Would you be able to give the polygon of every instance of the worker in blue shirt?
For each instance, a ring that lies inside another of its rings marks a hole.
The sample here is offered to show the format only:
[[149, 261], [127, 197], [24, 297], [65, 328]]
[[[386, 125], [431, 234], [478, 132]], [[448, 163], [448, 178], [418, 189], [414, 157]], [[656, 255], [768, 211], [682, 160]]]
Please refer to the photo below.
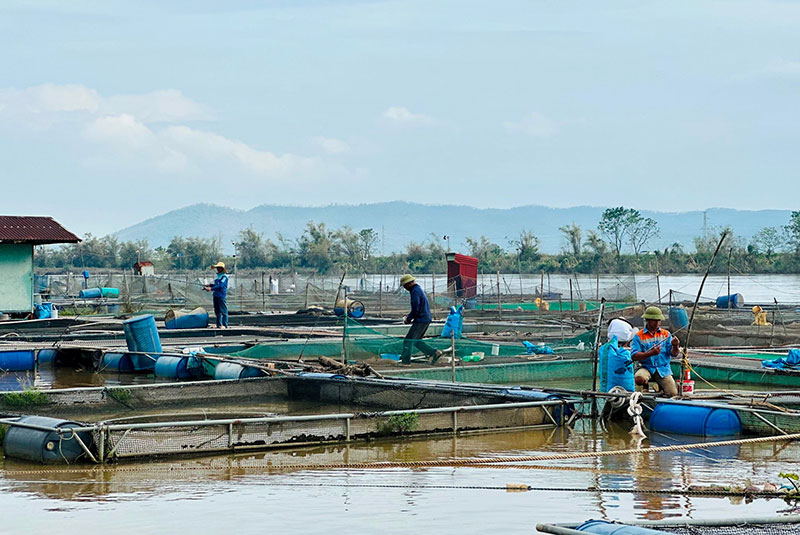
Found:
[[400, 285], [410, 292], [411, 310], [404, 320], [404, 324], [412, 324], [404, 340], [401, 360], [402, 364], [410, 364], [411, 352], [415, 346], [426, 355], [431, 357], [431, 362], [435, 363], [443, 353], [439, 350], [435, 350], [422, 340], [431, 322], [431, 314], [428, 300], [421, 286], [416, 283], [412, 275], [406, 274], [401, 277]]
[[217, 328], [228, 328], [228, 312], [226, 300], [228, 285], [228, 277], [226, 273], [225, 265], [223, 262], [219, 262], [211, 267], [217, 270], [217, 275], [213, 283], [205, 285], [204, 290], [213, 292], [212, 295]]
[[655, 380], [665, 396], [674, 397], [678, 395], [678, 388], [671, 371], [671, 359], [679, 354], [679, 339], [666, 330], [660, 327], [661, 322], [665, 319], [660, 309], [656, 306], [649, 306], [642, 317], [646, 326], [635, 334], [631, 343], [631, 353], [632, 360], [642, 365], [635, 373], [635, 383], [646, 390], [651, 379]]

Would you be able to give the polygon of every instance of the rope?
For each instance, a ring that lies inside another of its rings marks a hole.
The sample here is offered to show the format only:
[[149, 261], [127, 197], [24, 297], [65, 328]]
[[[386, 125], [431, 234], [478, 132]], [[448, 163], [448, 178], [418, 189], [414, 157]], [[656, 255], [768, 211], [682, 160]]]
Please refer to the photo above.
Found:
[[[409, 461], [319, 464], [295, 464], [283, 466], [264, 466], [276, 470], [318, 470], [351, 469], [418, 468], [437, 467], [467, 467], [491, 465], [505, 463], [534, 462], [594, 458], [650, 453], [680, 451], [737, 445], [763, 443], [779, 441], [791, 441], [800, 439], [800, 433], [791, 434], [691, 444], [682, 444], [645, 448], [640, 448], [595, 452], [587, 452], [541, 455], [432, 460], [422, 461]], [[139, 472], [153, 469], [129, 468], [105, 468], [76, 471], [81, 473], [99, 470], [118, 470], [124, 472]], [[5, 472], [18, 474], [69, 473], [69, 470], [55, 470], [49, 471], [37, 470], [33, 471]], [[172, 466], [165, 470], [176, 470]]]
[[[503, 486], [497, 485], [420, 485], [386, 484], [324, 483], [290, 483], [270, 482], [270, 486], [274, 487], [323, 488], [354, 488], [377, 489], [430, 490], [485, 490], [515, 492], [537, 491], [542, 492], [565, 492], [646, 494], [654, 495], [726, 497], [739, 496], [769, 498], [779, 497], [786, 498], [788, 494], [777, 491], [756, 491], [734, 490], [724, 487], [706, 490], [692, 489], [643, 489], [591, 487], [538, 487], [522, 484], [510, 483]], [[86, 484], [86, 481], [67, 482], [63, 481], [29, 480], [31, 481], [15, 481], [15, 483], [36, 484]]]

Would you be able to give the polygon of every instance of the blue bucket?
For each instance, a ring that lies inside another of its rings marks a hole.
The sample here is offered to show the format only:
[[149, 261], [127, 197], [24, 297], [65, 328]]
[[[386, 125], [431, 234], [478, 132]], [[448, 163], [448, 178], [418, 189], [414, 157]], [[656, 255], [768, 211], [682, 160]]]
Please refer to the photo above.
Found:
[[744, 299], [741, 293], [734, 294], [723, 296], [718, 297], [716, 301], [716, 307], [718, 308], [727, 309], [730, 301], [730, 308], [735, 309], [744, 306]]
[[651, 430], [659, 432], [706, 437], [729, 436], [740, 435], [742, 428], [741, 421], [738, 414], [734, 410], [675, 403], [658, 403], [650, 418], [649, 425]]
[[162, 353], [162, 348], [155, 320], [153, 315], [143, 315], [123, 321], [123, 328], [127, 344], [128, 350], [133, 352], [152, 353]]
[[0, 351], [0, 371], [27, 371], [35, 369], [35, 355], [33, 350], [10, 350], [6, 351]]
[[670, 307], [668, 313], [670, 323], [673, 331], [688, 329], [689, 323], [689, 317], [686, 309], [682, 307]]
[[575, 528], [578, 531], [589, 533], [604, 535], [669, 535], [669, 532], [655, 530], [638, 526], [633, 526], [615, 523], [603, 520], [590, 520]]

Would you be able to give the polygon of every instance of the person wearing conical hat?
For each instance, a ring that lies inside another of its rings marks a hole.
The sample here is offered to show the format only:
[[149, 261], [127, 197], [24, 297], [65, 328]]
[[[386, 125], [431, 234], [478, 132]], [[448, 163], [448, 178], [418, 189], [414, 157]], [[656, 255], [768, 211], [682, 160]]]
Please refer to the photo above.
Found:
[[409, 274], [404, 274], [400, 280], [400, 285], [410, 293], [411, 311], [404, 317], [404, 323], [412, 325], [404, 340], [401, 360], [402, 364], [410, 364], [412, 350], [416, 347], [426, 355], [431, 357], [431, 363], [435, 363], [443, 353], [439, 350], [435, 350], [422, 340], [432, 320], [429, 303], [424, 291], [415, 281], [415, 277]]
[[673, 377], [670, 364], [671, 358], [678, 355], [680, 341], [660, 326], [665, 317], [657, 306], [649, 306], [642, 317], [645, 321], [645, 327], [635, 334], [631, 343], [632, 360], [636, 362], [640, 362], [641, 366], [635, 373], [635, 383], [646, 389], [651, 378], [656, 381], [665, 395], [671, 397], [679, 395], [677, 385]]
[[228, 285], [228, 277], [226, 273], [225, 265], [222, 261], [210, 267], [218, 272], [212, 284], [205, 285], [204, 290], [212, 292], [214, 309], [217, 328], [228, 328], [228, 310], [226, 301]]

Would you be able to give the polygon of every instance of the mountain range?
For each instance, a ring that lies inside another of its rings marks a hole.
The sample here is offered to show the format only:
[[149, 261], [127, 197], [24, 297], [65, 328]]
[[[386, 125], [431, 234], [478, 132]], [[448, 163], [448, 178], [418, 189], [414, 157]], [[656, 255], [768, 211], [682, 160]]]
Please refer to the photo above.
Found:
[[[585, 231], [596, 229], [605, 207], [584, 206], [561, 208], [531, 205], [505, 209], [485, 209], [453, 205], [432, 205], [396, 201], [355, 205], [333, 205], [318, 207], [261, 205], [246, 211], [209, 204], [196, 204], [174, 210], [118, 231], [114, 235], [122, 241], [146, 239], [152, 247], [165, 246], [176, 236], [212, 238], [221, 237], [225, 253], [232, 253], [234, 242], [242, 229], [252, 228], [274, 242], [278, 233], [292, 241], [300, 237], [309, 221], [324, 222], [330, 230], [347, 225], [356, 231], [366, 228], [373, 228], [381, 237], [377, 245], [378, 252], [387, 253], [402, 251], [409, 242], [421, 242], [448, 236], [453, 250], [466, 252], [465, 239], [483, 236], [507, 249], [514, 248], [508, 244], [524, 230], [533, 231], [540, 240], [540, 251], [554, 254], [566, 246], [560, 227], [575, 223]], [[706, 229], [715, 230], [730, 226], [736, 236], [748, 240], [763, 227], [781, 227], [789, 222], [791, 212], [787, 210], [738, 210], [723, 208], [712, 208], [705, 211], [663, 212], [640, 210], [642, 216], [654, 219], [659, 224], [660, 234], [645, 245], [646, 250], [663, 249], [677, 242], [687, 250], [694, 250], [693, 239]]]

